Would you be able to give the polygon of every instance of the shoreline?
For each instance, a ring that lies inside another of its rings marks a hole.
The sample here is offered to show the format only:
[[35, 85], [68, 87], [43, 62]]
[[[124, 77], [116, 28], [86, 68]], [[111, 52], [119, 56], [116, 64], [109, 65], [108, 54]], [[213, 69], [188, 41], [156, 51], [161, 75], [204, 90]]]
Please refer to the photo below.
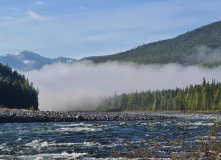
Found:
[[178, 117], [173, 116], [161, 115], [157, 115], [154, 113], [181, 113], [185, 114], [192, 113], [196, 113], [201, 114], [199, 113], [208, 114], [221, 114], [221, 110], [214, 110], [210, 111], [206, 110], [188, 110], [184, 112], [185, 111], [140, 111], [138, 110], [134, 111], [112, 112], [108, 112], [86, 111], [46, 111], [34, 110], [16, 109], [0, 108], [0, 123], [22, 123], [43, 122], [65, 122], [86, 121], [125, 121], [146, 120], [167, 119], [174, 119]]
[[40, 111], [20, 110], [13, 110], [8, 109], [4, 110], [0, 110], [0, 123], [21, 123], [42, 122], [65, 122], [86, 121], [125, 121], [146, 120], [167, 119], [173, 119], [178, 118], [173, 116], [156, 115], [149, 113], [144, 114], [142, 113], [135, 113], [115, 112], [105, 112], [85, 111], [69, 111], [65, 112], [51, 111]]
[[135, 111], [123, 111], [121, 112], [128, 113], [132, 113], [130, 112], [139, 113], [185, 113], [183, 114], [188, 113], [202, 113], [206, 114], [204, 113], [213, 114], [221, 114], [221, 110], [186, 110], [185, 112], [180, 110], [174, 111], [163, 110], [151, 111], [137, 110], [133, 110]]

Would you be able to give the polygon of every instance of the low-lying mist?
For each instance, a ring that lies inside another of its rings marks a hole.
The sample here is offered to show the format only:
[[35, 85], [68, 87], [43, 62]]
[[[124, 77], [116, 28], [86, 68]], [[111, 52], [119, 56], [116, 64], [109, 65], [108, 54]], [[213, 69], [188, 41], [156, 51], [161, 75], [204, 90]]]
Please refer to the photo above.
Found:
[[25, 72], [25, 76], [29, 78], [29, 81], [34, 83], [34, 87], [40, 89], [39, 98], [39, 110], [46, 110], [65, 111], [70, 110], [90, 110], [96, 108], [104, 96], [114, 95], [115, 91], [119, 94], [124, 93], [131, 93], [131, 91], [138, 91], [155, 90], [181, 88], [185, 87], [190, 84], [201, 84], [204, 76], [208, 82], [214, 78], [219, 81], [221, 80], [221, 67], [211, 69], [199, 67], [184, 67], [175, 64], [159, 65], [139, 65], [131, 63], [123, 63], [111, 62], [100, 64], [94, 64], [88, 61], [79, 62], [70, 64], [55, 64], [43, 67], [41, 70], [37, 70]]

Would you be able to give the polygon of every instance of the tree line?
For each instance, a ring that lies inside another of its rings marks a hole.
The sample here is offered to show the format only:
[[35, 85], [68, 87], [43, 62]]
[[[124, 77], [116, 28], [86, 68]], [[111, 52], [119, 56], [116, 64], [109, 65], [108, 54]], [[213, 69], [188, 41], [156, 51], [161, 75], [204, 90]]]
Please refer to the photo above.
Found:
[[102, 103], [97, 109], [99, 111], [131, 111], [135, 110], [146, 111], [157, 111], [161, 110], [166, 111], [166, 110], [170, 111], [187, 110], [221, 110], [221, 82], [216, 82], [213, 78], [211, 83], [207, 82], [203, 77], [203, 83], [199, 85], [191, 85], [184, 87], [186, 88], [181, 88], [162, 90], [151, 91], [151, 90], [139, 92], [135, 91], [128, 94], [123, 92], [121, 95], [117, 95], [116, 93], [112, 96], [105, 98]]
[[15, 70], [14, 71], [7, 65], [2, 65], [0, 62], [0, 106], [3, 107], [11, 108], [24, 109], [29, 109], [31, 108], [37, 110], [38, 108], [38, 96], [39, 90], [34, 88], [32, 83], [30, 83], [28, 79], [26, 79], [24, 75], [22, 75]]

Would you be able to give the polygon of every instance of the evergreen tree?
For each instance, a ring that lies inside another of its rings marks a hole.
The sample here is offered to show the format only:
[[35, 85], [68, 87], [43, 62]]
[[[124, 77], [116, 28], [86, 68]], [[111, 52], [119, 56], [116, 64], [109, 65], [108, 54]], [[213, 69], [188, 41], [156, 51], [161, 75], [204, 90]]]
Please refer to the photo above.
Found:
[[38, 108], [38, 98], [39, 90], [36, 90], [33, 86], [33, 84], [30, 84], [28, 80], [26, 80], [24, 75], [19, 74], [16, 70], [12, 71], [12, 69], [8, 66], [2, 65], [0, 62], [0, 106], [8, 107], [9, 108], [28, 109], [33, 106], [36, 111]]

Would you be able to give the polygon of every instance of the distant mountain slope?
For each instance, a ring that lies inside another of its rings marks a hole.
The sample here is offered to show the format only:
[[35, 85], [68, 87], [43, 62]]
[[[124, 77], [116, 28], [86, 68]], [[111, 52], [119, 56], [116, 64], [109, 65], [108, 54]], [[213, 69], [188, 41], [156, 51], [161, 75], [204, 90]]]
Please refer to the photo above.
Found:
[[13, 54], [9, 54], [1, 55], [0, 58], [0, 63], [7, 65], [5, 64], [7, 64], [11, 67], [18, 70], [26, 70], [39, 69], [43, 67], [45, 65], [50, 65], [50, 64], [59, 62], [63, 63], [67, 63], [76, 61], [76, 59], [67, 58], [63, 57], [54, 58], [52, 59], [44, 57], [38, 54], [34, 53], [30, 51], [23, 51], [21, 52], [17, 52]]
[[89, 57], [85, 57], [79, 60], [79, 61], [86, 60], [92, 60], [104, 57], [106, 56], [91, 56]]
[[178, 63], [184, 65], [204, 65], [212, 67], [213, 66], [221, 65], [221, 21], [213, 23], [188, 32], [171, 39], [165, 40], [160, 41], [142, 45], [130, 50], [116, 54], [110, 55], [103, 57], [92, 59], [95, 63], [110, 61], [131, 62], [146, 64], [159, 63], [159, 64], [174, 63]]

